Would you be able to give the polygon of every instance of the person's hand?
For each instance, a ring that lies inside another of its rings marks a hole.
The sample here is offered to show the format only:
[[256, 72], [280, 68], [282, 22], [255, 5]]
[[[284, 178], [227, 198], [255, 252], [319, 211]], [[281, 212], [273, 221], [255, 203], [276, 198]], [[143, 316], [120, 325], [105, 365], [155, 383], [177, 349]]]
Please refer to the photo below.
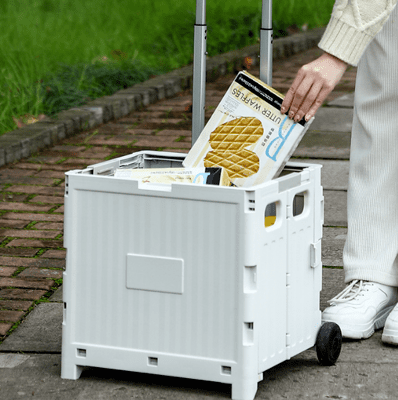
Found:
[[341, 79], [348, 66], [348, 64], [328, 53], [324, 54], [312, 62], [301, 67], [296, 76], [296, 77], [286, 95], [282, 104], [281, 113], [284, 114], [290, 109], [288, 116], [296, 122], [300, 121], [305, 116], [306, 121], [311, 119], [327, 97]]

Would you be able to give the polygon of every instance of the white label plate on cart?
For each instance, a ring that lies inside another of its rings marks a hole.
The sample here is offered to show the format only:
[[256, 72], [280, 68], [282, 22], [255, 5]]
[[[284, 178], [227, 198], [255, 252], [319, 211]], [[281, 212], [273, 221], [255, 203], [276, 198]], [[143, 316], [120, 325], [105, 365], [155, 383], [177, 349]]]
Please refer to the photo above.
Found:
[[128, 289], [152, 291], [169, 293], [182, 294], [184, 287], [184, 260], [182, 259], [128, 253], [127, 258], [126, 285]]

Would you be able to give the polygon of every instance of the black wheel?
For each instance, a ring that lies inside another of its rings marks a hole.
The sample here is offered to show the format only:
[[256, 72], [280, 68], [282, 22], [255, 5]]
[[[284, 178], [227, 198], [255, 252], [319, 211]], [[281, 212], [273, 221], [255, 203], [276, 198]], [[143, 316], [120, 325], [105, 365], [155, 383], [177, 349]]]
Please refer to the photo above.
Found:
[[321, 327], [318, 333], [316, 343], [316, 349], [318, 360], [321, 365], [328, 366], [334, 365], [338, 358], [340, 354], [342, 343], [342, 334], [340, 328], [337, 324], [330, 322], [325, 322]]

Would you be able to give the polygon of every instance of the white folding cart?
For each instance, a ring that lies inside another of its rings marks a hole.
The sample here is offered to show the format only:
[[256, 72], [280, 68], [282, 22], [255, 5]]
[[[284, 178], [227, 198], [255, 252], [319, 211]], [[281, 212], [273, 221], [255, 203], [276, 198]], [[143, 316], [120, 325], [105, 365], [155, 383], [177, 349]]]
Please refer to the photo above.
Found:
[[[66, 173], [64, 246], [67, 250], [66, 269], [64, 273], [64, 306], [62, 352], [62, 379], [78, 379], [85, 366], [90, 366], [228, 383], [232, 385], [232, 400], [253, 400], [264, 371], [314, 346], [321, 364], [332, 365], [338, 358], [341, 347], [341, 333], [337, 324], [321, 324], [319, 301], [322, 279], [321, 246], [324, 202], [319, 165], [289, 162], [279, 178], [251, 188], [243, 188], [188, 184], [143, 184], [137, 180], [114, 178], [115, 168], [128, 164], [130, 168], [158, 168], [181, 167], [186, 154], [165, 152], [143, 151]], [[204, 102], [206, 38], [205, 1], [198, 0], [195, 33], [193, 142], [204, 127]], [[271, 1], [264, 0], [261, 57], [262, 80], [271, 85], [272, 65], [272, 46]], [[265, 222], [275, 215], [273, 223]]]

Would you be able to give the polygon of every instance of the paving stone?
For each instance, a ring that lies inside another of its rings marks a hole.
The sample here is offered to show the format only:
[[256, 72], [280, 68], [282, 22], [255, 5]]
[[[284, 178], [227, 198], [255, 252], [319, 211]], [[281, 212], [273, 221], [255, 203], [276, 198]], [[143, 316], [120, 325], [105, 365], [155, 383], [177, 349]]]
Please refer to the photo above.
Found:
[[[307, 163], [316, 164], [322, 164], [321, 177], [322, 185], [325, 190], [347, 190], [348, 188], [349, 165], [349, 161], [344, 161], [324, 160], [310, 159]], [[299, 159], [298, 162], [303, 161]]]
[[52, 302], [63, 303], [63, 285], [62, 285], [50, 296], [49, 301]]
[[16, 212], [14, 213], [6, 213], [2, 215], [2, 218], [7, 219], [19, 220], [30, 221], [38, 221], [59, 222], [64, 220], [64, 219], [62, 215], [53, 214], [23, 213]]
[[34, 301], [14, 300], [0, 300], [0, 309], [20, 310], [26, 311], [32, 306], [33, 302]]
[[138, 140], [133, 146], [139, 147], [150, 148], [155, 149], [160, 147], [175, 148], [185, 148], [190, 149], [191, 145], [190, 142], [176, 141], [181, 136], [176, 134], [172, 140], [170, 137], [162, 137], [164, 136], [154, 138], [142, 139]]
[[55, 303], [41, 303], [31, 312], [20, 326], [0, 345], [0, 351], [18, 351], [41, 352], [61, 352], [62, 334], [63, 304]]
[[62, 159], [63, 158], [59, 155], [55, 156], [42, 155], [38, 156], [33, 156], [28, 159], [29, 162], [40, 163], [52, 164], [56, 164], [60, 162]]
[[177, 123], [173, 121], [169, 121], [173, 119], [169, 119], [168, 121], [156, 120], [155, 119], [151, 121], [144, 121], [138, 125], [137, 124], [137, 128], [142, 129], [158, 129], [162, 127], [166, 129], [190, 129], [192, 125], [192, 123], [191, 122], [184, 119], [179, 120], [179, 122]]
[[39, 195], [37, 196], [36, 196], [30, 200], [30, 203], [46, 203], [59, 204], [63, 204], [64, 202], [64, 197], [56, 196], [47, 196]]
[[321, 107], [317, 112], [314, 120], [310, 127], [310, 131], [333, 132], [351, 132], [352, 128], [353, 110], [349, 109], [329, 107]]
[[100, 138], [100, 137], [93, 139], [95, 140], [90, 140], [90, 144], [100, 145], [115, 146], [127, 146], [132, 143], [135, 139], [134, 137], [130, 137], [126, 138], [126, 137], [113, 136], [111, 137], [106, 137]]
[[77, 152], [84, 151], [86, 148], [83, 146], [79, 146], [61, 145], [56, 145], [58, 146], [53, 146], [52, 149], [53, 151], [68, 152], [72, 151], [73, 152]]
[[[183, 112], [187, 112], [187, 107], [191, 106], [192, 102], [192, 98], [191, 100], [187, 99], [184, 103], [174, 100], [166, 101], [158, 104], [158, 103], [151, 105], [150, 105], [146, 108], [151, 115], [154, 116], [156, 115], [156, 112], [161, 112], [166, 113], [170, 111]], [[127, 121], [130, 119], [126, 118], [123, 120]]]
[[9, 192], [17, 192], [33, 194], [54, 195], [63, 195], [65, 191], [58, 187], [43, 187], [37, 186], [17, 185], [13, 185], [6, 190]]
[[[27, 224], [27, 222], [20, 221], [7, 219], [0, 218], [0, 228], [17, 228], [21, 229], [24, 228]], [[0, 232], [1, 234], [1, 229]]]
[[154, 135], [157, 130], [151, 129], [137, 129], [133, 127], [129, 127], [122, 132], [125, 134], [143, 136], [150, 136]]
[[2, 193], [0, 196], [0, 201], [5, 202], [3, 201], [14, 202], [24, 202], [27, 198], [28, 196], [25, 194], [18, 194], [6, 193]]
[[102, 157], [98, 156], [98, 158], [87, 159], [85, 158], [80, 159], [78, 158], [72, 159], [68, 159], [67, 164], [66, 166], [65, 164], [65, 170], [66, 172], [71, 170], [78, 169], [83, 169], [90, 165], [96, 164], [104, 159], [106, 157]]
[[350, 157], [350, 153], [351, 133], [320, 132], [308, 131], [304, 136], [293, 155], [295, 157], [315, 158], [326, 159], [339, 159], [348, 160]]
[[13, 267], [4, 267], [0, 266], [0, 276], [7, 277], [12, 276], [17, 270], [17, 268]]
[[20, 176], [16, 177], [6, 177], [2, 179], [4, 183], [11, 184], [17, 184], [38, 185], [45, 185], [49, 186], [53, 185], [54, 181], [53, 179], [45, 178], [40, 178], [25, 176], [18, 177]]
[[27, 170], [19, 169], [12, 169], [8, 168], [0, 171], [0, 179], [4, 182], [5, 182], [11, 178], [15, 178], [17, 179], [21, 177], [25, 177], [33, 175], [32, 174], [32, 172]]
[[335, 191], [325, 190], [324, 193], [325, 202], [324, 209], [324, 226], [336, 226], [347, 227], [347, 193], [343, 191]]
[[58, 270], [34, 268], [28, 268], [18, 274], [18, 277], [25, 278], [47, 278], [58, 279], [62, 278], [63, 272], [64, 271]]
[[54, 213], [64, 213], [64, 206], [62, 206], [54, 210]]
[[42, 257], [59, 259], [63, 259], [63, 261], [66, 257], [66, 250], [47, 250], [46, 252], [42, 254]]
[[[31, 257], [32, 257], [36, 254], [38, 250], [36, 249], [30, 249], [10, 248], [0, 248], [0, 256], [5, 256], [3, 255], [12, 256]], [[3, 258], [1, 257], [0, 257], [1, 260]]]
[[58, 179], [64, 179], [64, 173], [63, 171], [45, 170], [43, 171], [41, 171], [35, 174], [35, 177], [42, 177]]
[[190, 141], [192, 137], [192, 131], [190, 130], [178, 130], [178, 131], [167, 129], [162, 129], [164, 130], [157, 131], [155, 136], [168, 136], [175, 137], [177, 132], [178, 136], [178, 137], [185, 136]]
[[324, 266], [343, 267], [343, 251], [347, 233], [347, 228], [339, 228], [323, 227], [322, 250], [322, 262]]
[[355, 93], [347, 93], [349, 94], [345, 94], [332, 101], [327, 104], [329, 106], [338, 107], [353, 108], [354, 106], [354, 99]]
[[162, 111], [153, 111], [155, 110], [148, 111], [134, 112], [134, 116], [133, 120], [139, 120], [151, 118], [150, 119], [156, 118], [157, 119], [164, 118], [168, 116], [170, 116], [170, 114], [173, 109], [173, 107], [169, 106], [166, 110]]
[[[63, 247], [63, 240], [40, 240], [18, 239], [14, 239], [7, 244], [6, 247], [26, 247], [49, 248], [56, 248]], [[44, 232], [53, 233], [52, 237], [58, 236], [59, 232], [48, 231], [44, 231]]]
[[47, 290], [24, 289], [0, 289], [0, 298], [6, 299], [10, 299], [15, 300], [13, 299], [22, 300], [39, 300], [43, 295], [47, 293]]
[[5, 336], [9, 330], [10, 330], [13, 325], [12, 323], [1, 323], [0, 321], [0, 336]]
[[105, 158], [109, 156], [112, 152], [113, 151], [105, 149], [99, 148], [101, 149], [95, 148], [96, 149], [92, 148], [88, 149], [82, 153], [82, 157], [89, 158], [94, 158], [96, 159], [101, 158]]
[[49, 165], [36, 163], [32, 163], [18, 162], [15, 166], [13, 165], [10, 166], [10, 168], [15, 168], [13, 167], [20, 169], [32, 170], [38, 172], [39, 172], [44, 168], [49, 168], [53, 169], [59, 166], [55, 165]]
[[0, 210], [6, 210], [27, 211], [33, 211], [46, 212], [50, 210], [51, 210], [52, 206], [37, 205], [33, 205], [24, 203], [2, 202], [1, 202], [0, 205]]
[[[40, 238], [51, 239], [56, 237], [63, 232], [57, 231], [52, 231], [30, 230], [18, 230], [6, 229], [1, 233], [7, 236], [11, 237], [28, 238]], [[14, 243], [13, 246], [17, 246]], [[24, 241], [28, 244], [29, 242]], [[25, 246], [28, 247], [32, 247], [30, 246]]]
[[[20, 288], [39, 289], [43, 289], [50, 290], [53, 285], [54, 287], [54, 281], [45, 279], [41, 280], [36, 280], [16, 278], [0, 277], [0, 287], [4, 288], [11, 287]], [[1, 298], [1, 291], [0, 296]]]
[[7, 368], [11, 369], [14, 368], [23, 363], [31, 357], [29, 355], [15, 354], [0, 354], [0, 368]]
[[24, 316], [24, 312], [22, 311], [12, 311], [0, 310], [0, 321], [10, 322], [14, 322], [13, 323], [17, 322]]
[[[34, 225], [35, 228], [41, 230], [55, 230], [62, 231], [63, 229], [63, 223], [53, 223], [39, 222]], [[0, 221], [0, 225], [1, 227], [1, 223]]]
[[48, 164], [50, 165], [44, 164], [24, 163], [18, 163], [18, 167], [21, 168], [26, 169], [30, 169], [34, 170], [38, 172], [47, 171], [62, 171], [65, 169], [62, 164]]
[[[48, 268], [65, 268], [65, 259], [61, 260], [41, 258], [34, 258], [12, 257], [0, 257], [0, 265], [7, 266], [27, 267]], [[36, 252], [38, 250], [33, 250]]]

